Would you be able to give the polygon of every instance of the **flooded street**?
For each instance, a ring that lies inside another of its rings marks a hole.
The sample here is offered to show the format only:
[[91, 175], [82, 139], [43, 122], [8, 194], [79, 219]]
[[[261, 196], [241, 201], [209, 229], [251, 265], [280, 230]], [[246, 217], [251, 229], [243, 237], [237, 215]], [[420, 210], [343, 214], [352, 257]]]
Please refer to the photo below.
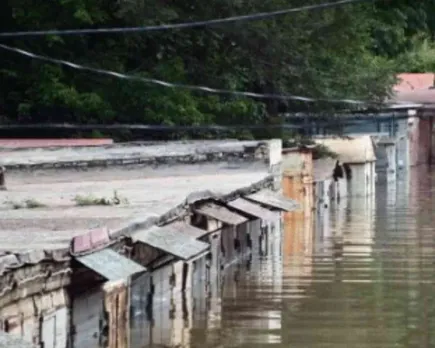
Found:
[[171, 346], [186, 347], [267, 347], [355, 347], [359, 348], [394, 347], [433, 347], [435, 343], [434, 323], [435, 299], [434, 285], [435, 281], [435, 222], [433, 210], [435, 203], [435, 173], [430, 173], [424, 168], [417, 168], [396, 183], [378, 183], [376, 197], [368, 198], [354, 198], [341, 202], [339, 206], [323, 207], [322, 211], [313, 213], [313, 227], [286, 226], [270, 240], [265, 248], [244, 261], [227, 269], [220, 285], [209, 291], [212, 295], [207, 298], [190, 293], [171, 300], [166, 304], [154, 305], [152, 311], [142, 310], [139, 303], [134, 301], [131, 315], [130, 348]]

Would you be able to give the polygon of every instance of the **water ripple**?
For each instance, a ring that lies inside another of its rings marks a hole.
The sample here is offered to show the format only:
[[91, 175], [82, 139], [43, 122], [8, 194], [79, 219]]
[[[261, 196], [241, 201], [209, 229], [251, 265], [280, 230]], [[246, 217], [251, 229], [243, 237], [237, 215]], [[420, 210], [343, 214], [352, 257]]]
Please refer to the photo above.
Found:
[[[353, 198], [314, 214], [312, 224], [306, 225], [290, 224], [291, 217], [287, 218], [281, 235], [271, 242], [271, 251], [263, 255], [253, 255], [251, 259], [230, 267], [222, 283], [222, 289], [217, 289], [211, 298], [194, 300], [187, 309], [189, 320], [184, 318], [180, 324], [172, 323], [168, 337], [183, 336], [181, 347], [247, 347], [344, 348], [418, 348], [435, 346], [435, 194], [435, 176], [423, 170], [416, 170], [404, 181], [377, 187], [376, 198]], [[148, 346], [142, 343], [134, 348]]]

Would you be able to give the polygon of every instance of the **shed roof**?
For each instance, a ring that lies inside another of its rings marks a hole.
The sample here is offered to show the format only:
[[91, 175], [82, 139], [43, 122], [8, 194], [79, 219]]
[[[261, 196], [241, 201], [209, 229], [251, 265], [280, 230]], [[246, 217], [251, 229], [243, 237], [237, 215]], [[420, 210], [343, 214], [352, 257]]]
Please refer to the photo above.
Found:
[[[160, 227], [162, 229], [163, 229], [167, 231], [172, 231], [172, 233], [182, 233], [187, 236], [189, 236], [195, 239], [198, 239], [208, 234], [209, 233], [207, 230], [203, 230], [199, 228], [182, 221], [177, 221]], [[155, 229], [159, 229], [160, 228], [158, 227], [154, 227]]]
[[238, 198], [232, 201], [228, 202], [227, 201], [227, 205], [234, 209], [238, 210], [247, 214], [261, 219], [267, 221], [274, 221], [275, 217], [274, 213], [268, 209], [264, 208], [260, 205], [252, 202], [243, 198]]
[[213, 203], [208, 203], [196, 209], [196, 212], [209, 217], [230, 225], [238, 225], [248, 221], [248, 219], [238, 214], [231, 211], [227, 208]]
[[146, 268], [110, 249], [104, 249], [75, 259], [88, 268], [101, 275], [106, 279], [111, 281], [124, 280], [128, 279], [132, 275], [146, 271]]
[[256, 202], [269, 207], [280, 210], [289, 212], [298, 210], [300, 208], [300, 204], [294, 200], [289, 198], [285, 197], [281, 194], [268, 189], [266, 189], [247, 196], [243, 197], [251, 201]]
[[337, 160], [332, 158], [319, 158], [321, 159], [314, 160], [313, 163], [313, 180], [316, 182], [323, 181], [332, 178], [333, 173]]
[[340, 162], [352, 164], [370, 162], [375, 161], [376, 159], [373, 143], [371, 137], [368, 135], [361, 135], [363, 136], [351, 137], [353, 138], [348, 137], [344, 138], [343, 137], [321, 138], [316, 139], [316, 142], [323, 145], [327, 147], [332, 151], [336, 153]]
[[170, 227], [170, 224], [162, 227], [155, 226], [149, 229], [139, 231], [133, 234], [132, 239], [135, 241], [143, 243], [174, 256], [182, 260], [189, 260], [205, 252], [209, 248], [209, 244], [197, 240], [190, 236], [185, 234], [178, 230]]

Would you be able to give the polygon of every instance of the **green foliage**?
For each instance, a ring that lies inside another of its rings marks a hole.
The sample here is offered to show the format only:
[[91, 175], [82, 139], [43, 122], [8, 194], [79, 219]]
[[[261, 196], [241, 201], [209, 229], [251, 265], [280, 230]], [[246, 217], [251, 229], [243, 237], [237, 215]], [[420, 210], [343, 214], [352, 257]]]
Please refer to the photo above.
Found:
[[285, 138], [281, 141], [283, 141], [283, 148], [294, 148], [296, 147], [301, 148], [305, 148], [309, 147], [311, 149], [314, 160], [322, 158], [331, 158], [336, 159], [339, 155], [326, 146], [322, 144], [318, 144], [310, 138], [297, 136], [294, 136], [290, 138]]
[[[399, 0], [392, 2], [364, 3], [320, 11], [302, 12], [260, 21], [237, 23], [213, 27], [145, 33], [105, 35], [51, 36], [10, 40], [6, 43], [40, 54], [73, 61], [84, 65], [127, 73], [134, 76], [160, 79], [178, 83], [203, 85], [230, 90], [247, 90], [263, 93], [295, 94], [321, 98], [351, 98], [382, 100], [389, 91], [396, 72], [433, 70], [435, 21], [430, 14], [435, 8], [433, 1], [423, 0], [416, 4]], [[2, 86], [0, 96], [0, 112], [13, 122], [142, 123], [150, 124], [179, 125], [221, 124], [226, 125], [275, 123], [277, 115], [284, 111], [328, 111], [337, 106], [323, 103], [310, 104], [283, 100], [256, 100], [231, 96], [205, 94], [177, 88], [168, 88], [142, 82], [105, 77], [35, 61], [4, 51], [1, 56], [0, 82]], [[160, 2], [148, 0], [117, 1], [101, 0], [18, 0], [0, 2], [0, 31], [10, 31], [94, 27], [120, 27], [200, 20], [266, 11], [317, 3], [322, 1], [275, 0], [265, 1], [255, 0], [241, 1], [227, 0]], [[234, 132], [225, 135], [250, 138], [252, 132]], [[209, 132], [203, 132], [202, 137], [214, 136]], [[181, 132], [175, 136], [183, 138], [188, 135]]]
[[412, 45], [411, 48], [399, 56], [397, 60], [399, 65], [408, 69], [405, 71], [413, 73], [430, 72], [435, 72], [435, 43], [432, 41], [426, 38], [427, 39], [415, 40]]
[[435, 2], [432, 0], [423, 0], [416, 2], [411, 2], [403, 0], [395, 0], [397, 1], [377, 2], [375, 9], [377, 25], [373, 30], [373, 52], [377, 55], [388, 59], [394, 63], [396, 72], [431, 72], [435, 71], [435, 60], [432, 55], [435, 51], [435, 18], [433, 14], [435, 10]]
[[46, 207], [46, 205], [36, 200], [36, 199], [31, 198], [26, 200], [22, 202], [13, 201], [9, 201], [5, 202], [7, 205], [11, 206], [15, 210], [27, 208], [27, 209], [31, 209], [42, 208]]
[[124, 204], [124, 205], [129, 204], [129, 203], [128, 199], [119, 196], [116, 190], [115, 190], [112, 197], [108, 198], [104, 197], [96, 197], [92, 195], [79, 195], [75, 196], [73, 200], [77, 206], [94, 206], [99, 205], [104, 206], [108, 206]]

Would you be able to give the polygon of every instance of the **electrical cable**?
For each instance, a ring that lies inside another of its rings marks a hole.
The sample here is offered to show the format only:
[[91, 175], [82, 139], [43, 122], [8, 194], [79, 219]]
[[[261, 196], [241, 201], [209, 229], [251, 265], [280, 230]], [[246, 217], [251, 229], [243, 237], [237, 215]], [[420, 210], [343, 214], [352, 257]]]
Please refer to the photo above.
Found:
[[268, 12], [257, 13], [249, 15], [234, 16], [230, 17], [208, 20], [180, 23], [156, 25], [150, 26], [109, 28], [91, 29], [93, 28], [83, 29], [57, 30], [58, 29], [48, 30], [30, 31], [8, 32], [1, 32], [0, 37], [29, 37], [49, 35], [75, 35], [92, 34], [115, 33], [127, 33], [159, 31], [177, 29], [181, 29], [220, 25], [235, 22], [261, 20], [282, 15], [293, 13], [331, 8], [349, 4], [352, 4], [376, 0], [340, 0], [338, 1], [305, 6]]
[[373, 114], [369, 115], [334, 117], [330, 119], [318, 119], [312, 116], [304, 118], [302, 117], [285, 119], [283, 123], [279, 124], [240, 125], [191, 125], [187, 126], [177, 125], [162, 125], [140, 124], [82, 124], [60, 123], [7, 124], [0, 124], [0, 130], [45, 130], [50, 129], [80, 131], [99, 130], [120, 130], [163, 131], [218, 131], [241, 130], [270, 129], [281, 129], [286, 130], [297, 129], [302, 130], [310, 128], [314, 125], [318, 127], [326, 127], [359, 125], [379, 123], [389, 123], [393, 120], [396, 121], [410, 118], [406, 114], [390, 116], [377, 116]]
[[79, 124], [57, 123], [42, 123], [40, 124], [0, 124], [0, 130], [15, 130], [38, 129], [54, 129], [77, 130], [140, 130], [147, 131], [145, 130], [158, 131], [218, 131], [239, 130], [250, 129], [248, 130], [263, 129], [299, 129], [303, 126], [295, 125], [266, 125], [262, 124], [258, 125], [193, 125], [189, 126], [173, 125], [175, 126], [167, 125], [133, 124], [113, 124], [109, 125], [103, 124]]
[[372, 105], [379, 104], [381, 103], [349, 99], [338, 99], [316, 98], [285, 94], [273, 94], [269, 93], [265, 94], [243, 91], [237, 91], [213, 88], [205, 86], [193, 85], [177, 83], [173, 83], [156, 79], [129, 75], [113, 71], [85, 66], [68, 61], [49, 57], [36, 54], [28, 51], [2, 44], [0, 44], [0, 48], [12, 52], [35, 59], [59, 65], [66, 66], [73, 69], [90, 72], [98, 74], [117, 78], [125, 80], [138, 81], [157, 85], [168, 88], [178, 88], [214, 94], [239, 96], [252, 98], [263, 99], [295, 100], [305, 102], [321, 102], [358, 105]]

